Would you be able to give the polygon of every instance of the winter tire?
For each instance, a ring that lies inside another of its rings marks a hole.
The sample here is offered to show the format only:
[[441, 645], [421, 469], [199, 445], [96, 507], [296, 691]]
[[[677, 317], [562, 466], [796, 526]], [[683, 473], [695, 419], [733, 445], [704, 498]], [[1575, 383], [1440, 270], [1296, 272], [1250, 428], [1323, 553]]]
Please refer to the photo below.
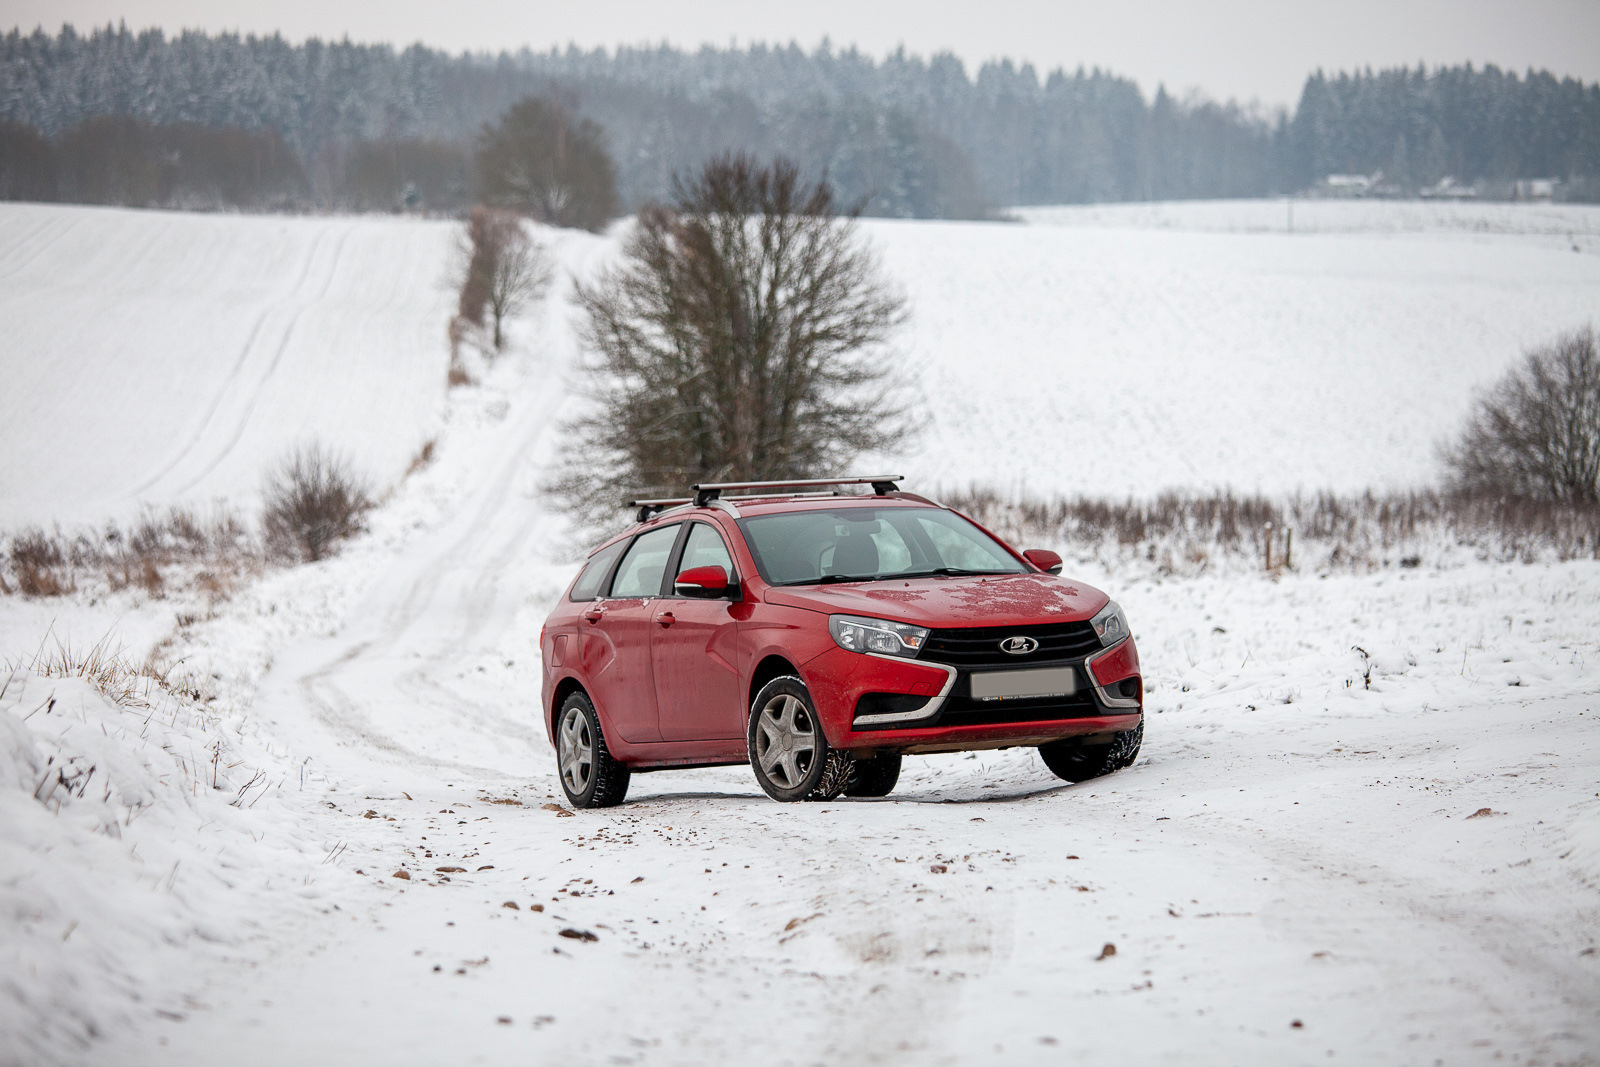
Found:
[[749, 761], [759, 785], [773, 799], [784, 802], [834, 799], [849, 785], [852, 762], [846, 753], [835, 751], [827, 743], [807, 689], [799, 677], [782, 676], [765, 684], [752, 703], [747, 736]]
[[845, 796], [858, 797], [885, 797], [894, 789], [901, 771], [902, 757], [898, 754], [885, 754], [869, 759], [853, 761], [850, 785], [844, 789]]
[[596, 808], [614, 806], [623, 802], [631, 776], [628, 766], [610, 756], [594, 706], [586, 694], [576, 691], [564, 701], [557, 715], [556, 741], [559, 777], [564, 792], [574, 808]]
[[1142, 741], [1143, 721], [1135, 729], [1117, 734], [1110, 744], [1084, 746], [1070, 740], [1059, 741], [1039, 746], [1038, 750], [1047, 767], [1060, 778], [1070, 782], [1082, 782], [1108, 774], [1131, 765], [1137, 757]]

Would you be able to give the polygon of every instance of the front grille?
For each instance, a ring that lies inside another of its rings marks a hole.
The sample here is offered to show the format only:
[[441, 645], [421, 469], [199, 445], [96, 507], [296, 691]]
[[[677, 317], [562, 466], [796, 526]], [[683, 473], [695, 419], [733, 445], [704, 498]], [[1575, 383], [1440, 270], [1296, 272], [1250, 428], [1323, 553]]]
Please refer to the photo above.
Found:
[[[960, 667], [1016, 667], [1083, 658], [1100, 648], [1100, 643], [1088, 621], [1028, 626], [942, 629], [931, 631], [918, 658]], [[1030, 637], [1039, 643], [1035, 650], [1025, 654], [1013, 654], [1001, 650], [1001, 642], [1012, 637]]]

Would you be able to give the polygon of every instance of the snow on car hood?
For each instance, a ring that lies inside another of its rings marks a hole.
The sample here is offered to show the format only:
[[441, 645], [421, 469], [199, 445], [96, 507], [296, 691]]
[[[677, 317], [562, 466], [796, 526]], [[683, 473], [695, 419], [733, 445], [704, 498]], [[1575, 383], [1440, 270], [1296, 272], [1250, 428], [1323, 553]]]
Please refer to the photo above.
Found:
[[1109, 601], [1106, 594], [1090, 586], [1044, 573], [980, 577], [889, 579], [870, 582], [815, 586], [770, 587], [764, 595], [765, 602], [824, 612], [865, 615], [938, 628], [973, 626], [1027, 625], [1088, 619]]

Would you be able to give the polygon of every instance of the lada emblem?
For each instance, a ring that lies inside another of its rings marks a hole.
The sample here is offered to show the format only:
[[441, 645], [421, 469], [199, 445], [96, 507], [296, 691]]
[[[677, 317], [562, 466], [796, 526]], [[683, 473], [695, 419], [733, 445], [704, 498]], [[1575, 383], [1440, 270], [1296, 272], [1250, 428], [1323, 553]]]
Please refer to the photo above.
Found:
[[1025, 636], [1013, 636], [1001, 641], [1000, 646], [1003, 651], [1015, 655], [1026, 655], [1036, 650], [1039, 646], [1038, 640]]

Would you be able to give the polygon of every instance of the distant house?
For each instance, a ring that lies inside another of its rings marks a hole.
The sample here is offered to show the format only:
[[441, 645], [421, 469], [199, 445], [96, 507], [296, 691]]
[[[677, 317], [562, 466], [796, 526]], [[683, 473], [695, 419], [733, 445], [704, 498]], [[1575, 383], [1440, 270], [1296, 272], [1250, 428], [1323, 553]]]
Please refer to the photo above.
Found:
[[1480, 196], [1480, 190], [1475, 186], [1469, 186], [1458, 184], [1452, 176], [1446, 176], [1433, 185], [1425, 187], [1419, 191], [1419, 195], [1424, 198], [1437, 199], [1468, 199]]
[[1372, 176], [1357, 174], [1329, 174], [1319, 183], [1325, 195], [1355, 197], [1366, 196], [1382, 176], [1380, 172]]
[[1560, 183], [1559, 179], [1548, 178], [1544, 179], [1526, 179], [1514, 181], [1512, 191], [1513, 200], [1547, 201], [1552, 200]]

